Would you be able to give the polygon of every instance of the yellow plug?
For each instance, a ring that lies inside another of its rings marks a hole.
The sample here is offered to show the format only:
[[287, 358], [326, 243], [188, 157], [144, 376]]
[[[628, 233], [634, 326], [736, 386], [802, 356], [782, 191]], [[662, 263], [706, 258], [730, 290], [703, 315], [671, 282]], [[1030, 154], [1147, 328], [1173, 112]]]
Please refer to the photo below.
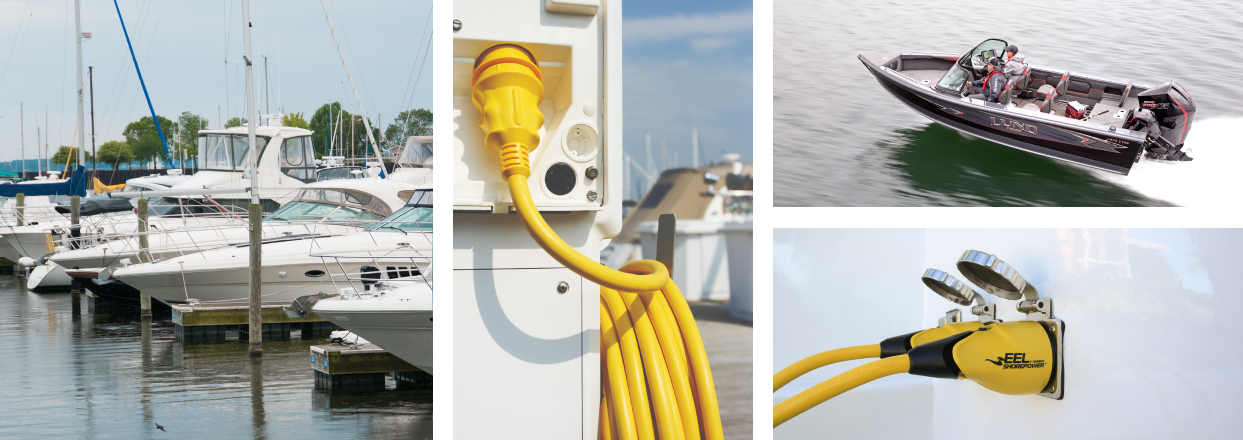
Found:
[[1010, 395], [1040, 394], [1049, 384], [1055, 372], [1054, 344], [1049, 334], [1040, 323], [1033, 321], [1012, 321], [993, 326], [984, 331], [977, 331], [953, 347], [953, 357], [964, 377], [998, 393]]
[[530, 176], [529, 153], [537, 148], [540, 142], [539, 129], [543, 126], [544, 116], [538, 107], [545, 97], [541, 74], [534, 57], [526, 48], [513, 44], [499, 44], [484, 51], [477, 57], [472, 77], [472, 100], [475, 107], [481, 114], [479, 125], [485, 134], [485, 146], [500, 153], [502, 180], [507, 180], [512, 175]]

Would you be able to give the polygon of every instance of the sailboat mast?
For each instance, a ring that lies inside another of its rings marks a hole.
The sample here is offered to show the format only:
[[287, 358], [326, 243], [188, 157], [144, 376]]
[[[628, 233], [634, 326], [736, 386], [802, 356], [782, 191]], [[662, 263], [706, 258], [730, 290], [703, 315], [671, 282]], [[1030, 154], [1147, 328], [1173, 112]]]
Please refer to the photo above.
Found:
[[265, 114], [271, 114], [270, 107], [270, 90], [268, 68], [268, 57], [264, 55], [265, 84], [264, 82], [265, 90]]
[[335, 28], [333, 28], [331, 20], [323, 0], [319, 0], [325, 13], [326, 19], [330, 28], [330, 32], [332, 36], [344, 68], [347, 78], [350, 83], [355, 99], [358, 105], [358, 109], [363, 122], [367, 137], [377, 158], [381, 157], [378, 144], [376, 142], [372, 133], [370, 124], [366, 115], [365, 109], [354, 84], [342, 51], [335, 35]]
[[20, 129], [21, 133], [21, 139], [22, 151], [21, 155], [22, 159], [22, 178], [25, 179], [26, 178], [25, 173], [27, 172], [26, 167], [25, 157], [24, 155], [25, 151], [24, 136], [24, 102], [20, 104], [20, 113], [21, 125]]
[[243, 9], [244, 56], [247, 99], [247, 115], [249, 119], [248, 128], [249, 149], [252, 160], [248, 164], [249, 169], [247, 173], [250, 181], [251, 203], [256, 204], [260, 203], [257, 187], [257, 171], [260, 151], [257, 147], [255, 129], [258, 122], [256, 104], [254, 99], [251, 45], [251, 35], [250, 31], [251, 23], [249, 16], [249, 0], [243, 0]]
[[91, 110], [90, 109], [91, 117], [91, 128], [92, 150], [93, 164], [92, 169], [96, 168], [98, 160], [97, 158], [96, 139], [93, 102], [93, 66], [88, 67], [88, 74], [90, 86]]
[[[85, 134], [84, 91], [82, 51], [82, 39], [80, 6], [81, 0], [75, 0], [75, 23], [76, 59], [77, 63], [76, 74], [77, 80], [76, 84], [77, 90], [77, 133]], [[78, 151], [77, 162], [79, 166], [85, 166], [85, 156], [83, 152], [85, 141], [85, 136], [77, 136], [78, 146]], [[66, 158], [67, 164], [71, 158]]]

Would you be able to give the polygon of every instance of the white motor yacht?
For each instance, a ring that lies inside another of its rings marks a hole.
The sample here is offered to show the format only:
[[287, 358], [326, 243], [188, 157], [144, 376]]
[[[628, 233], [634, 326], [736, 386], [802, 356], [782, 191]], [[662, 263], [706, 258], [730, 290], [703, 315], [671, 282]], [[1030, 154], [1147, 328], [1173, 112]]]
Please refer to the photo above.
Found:
[[[401, 208], [414, 191], [412, 186], [380, 180], [332, 180], [305, 185], [293, 202], [287, 204], [265, 219], [262, 228], [264, 240], [352, 234], [362, 231], [374, 221], [382, 219]], [[248, 228], [240, 222], [235, 226], [164, 230], [154, 229], [147, 235], [148, 249], [140, 255], [139, 238], [134, 236], [122, 237], [91, 247], [58, 252], [48, 259], [70, 269], [101, 268], [119, 264], [123, 258], [138, 263], [163, 260], [233, 244], [248, 243]]]
[[372, 293], [362, 293], [348, 292], [344, 295], [320, 300], [311, 308], [313, 312], [377, 345], [429, 374], [433, 374], [433, 299], [430, 269], [427, 274], [427, 283], [420, 282], [392, 289], [377, 289]]
[[410, 136], [395, 163], [394, 171], [386, 178], [390, 180], [401, 181], [414, 184], [431, 184], [433, 177], [433, 136]]
[[[324, 238], [280, 239], [264, 243], [262, 250], [262, 294], [264, 302], [288, 302], [298, 297], [325, 292], [337, 292], [337, 285], [346, 282], [326, 275], [330, 272], [352, 274], [366, 273], [376, 279], [393, 279], [409, 277], [426, 269], [425, 262], [389, 266], [376, 264], [364, 258], [355, 258], [333, 262], [319, 255], [330, 253], [382, 258], [396, 252], [414, 252], [430, 260], [432, 245], [432, 197], [430, 187], [417, 187], [400, 182], [367, 179], [353, 181], [376, 187], [383, 185], [399, 185], [412, 192], [409, 202], [397, 212], [357, 234]], [[111, 273], [112, 277], [165, 303], [203, 303], [246, 302], [249, 296], [249, 245], [243, 243], [155, 262], [118, 267]], [[271, 217], [279, 220], [283, 214], [277, 213]], [[394, 198], [400, 191], [392, 191]]]

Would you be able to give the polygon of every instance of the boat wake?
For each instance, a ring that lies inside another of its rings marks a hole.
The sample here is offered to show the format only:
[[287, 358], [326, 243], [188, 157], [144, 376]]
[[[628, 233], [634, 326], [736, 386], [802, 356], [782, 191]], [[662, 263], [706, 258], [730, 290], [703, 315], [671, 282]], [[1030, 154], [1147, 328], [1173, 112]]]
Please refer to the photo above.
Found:
[[1182, 206], [1206, 206], [1221, 202], [1221, 192], [1243, 187], [1243, 174], [1239, 174], [1236, 166], [1243, 158], [1243, 151], [1234, 139], [1233, 128], [1243, 123], [1243, 118], [1221, 118], [1197, 121], [1188, 135], [1184, 149], [1194, 161], [1173, 163], [1147, 160], [1142, 160], [1134, 165], [1128, 177], [1100, 171], [1095, 172], [1101, 178], [1153, 198], [1164, 200]]

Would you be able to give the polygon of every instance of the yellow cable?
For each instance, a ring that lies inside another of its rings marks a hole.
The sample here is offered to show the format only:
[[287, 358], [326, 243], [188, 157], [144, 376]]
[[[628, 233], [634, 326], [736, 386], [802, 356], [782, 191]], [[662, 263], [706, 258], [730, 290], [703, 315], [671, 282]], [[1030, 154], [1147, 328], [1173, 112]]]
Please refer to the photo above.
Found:
[[644, 266], [648, 275], [642, 275], [622, 272], [602, 265], [597, 261], [583, 255], [566, 243], [552, 230], [539, 213], [531, 197], [526, 175], [516, 174], [509, 177], [507, 181], [513, 203], [524, 225], [535, 242], [561, 264], [598, 285], [620, 291], [649, 292], [660, 290], [669, 280], [668, 270], [658, 262], [650, 260], [642, 260], [634, 262]]
[[543, 85], [538, 65], [530, 52], [517, 45], [499, 44], [480, 53], [472, 77], [472, 101], [481, 114], [480, 127], [485, 133], [484, 146], [499, 153], [502, 179], [506, 181], [515, 209], [532, 239], [554, 259], [577, 274], [599, 285], [601, 295], [602, 397], [600, 438], [635, 439], [683, 439], [723, 439], [715, 388], [703, 343], [690, 310], [664, 264], [649, 260], [636, 261], [614, 271], [566, 244], [546, 223], [533, 202], [527, 181], [530, 174], [529, 155], [540, 143], [539, 132], [545, 119], [537, 107], [543, 100]]
[[[620, 348], [617, 342], [617, 333], [614, 332], [613, 321], [609, 314], [608, 307], [601, 297], [600, 302], [600, 342], [603, 349], [601, 353], [605, 359], [599, 364], [604, 365], [603, 385], [604, 391], [604, 398], [607, 404], [608, 416], [616, 419], [600, 418], [600, 430], [610, 433], [610, 437], [625, 440], [638, 440], [638, 434], [635, 430], [634, 422], [635, 418], [630, 406], [630, 399], [626, 398], [630, 393], [626, 386], [626, 376]], [[615, 400], [613, 396], [623, 396]]]
[[774, 386], [772, 390], [776, 391], [798, 377], [822, 367], [840, 362], [859, 359], [880, 357], [881, 351], [879, 343], [838, 349], [826, 351], [803, 359], [781, 370], [773, 376]]
[[891, 375], [910, 372], [910, 362], [907, 355], [899, 355], [874, 361], [852, 369], [833, 378], [825, 381], [790, 398], [774, 407], [774, 427], [778, 426], [813, 407], [854, 388], [874, 380]]

